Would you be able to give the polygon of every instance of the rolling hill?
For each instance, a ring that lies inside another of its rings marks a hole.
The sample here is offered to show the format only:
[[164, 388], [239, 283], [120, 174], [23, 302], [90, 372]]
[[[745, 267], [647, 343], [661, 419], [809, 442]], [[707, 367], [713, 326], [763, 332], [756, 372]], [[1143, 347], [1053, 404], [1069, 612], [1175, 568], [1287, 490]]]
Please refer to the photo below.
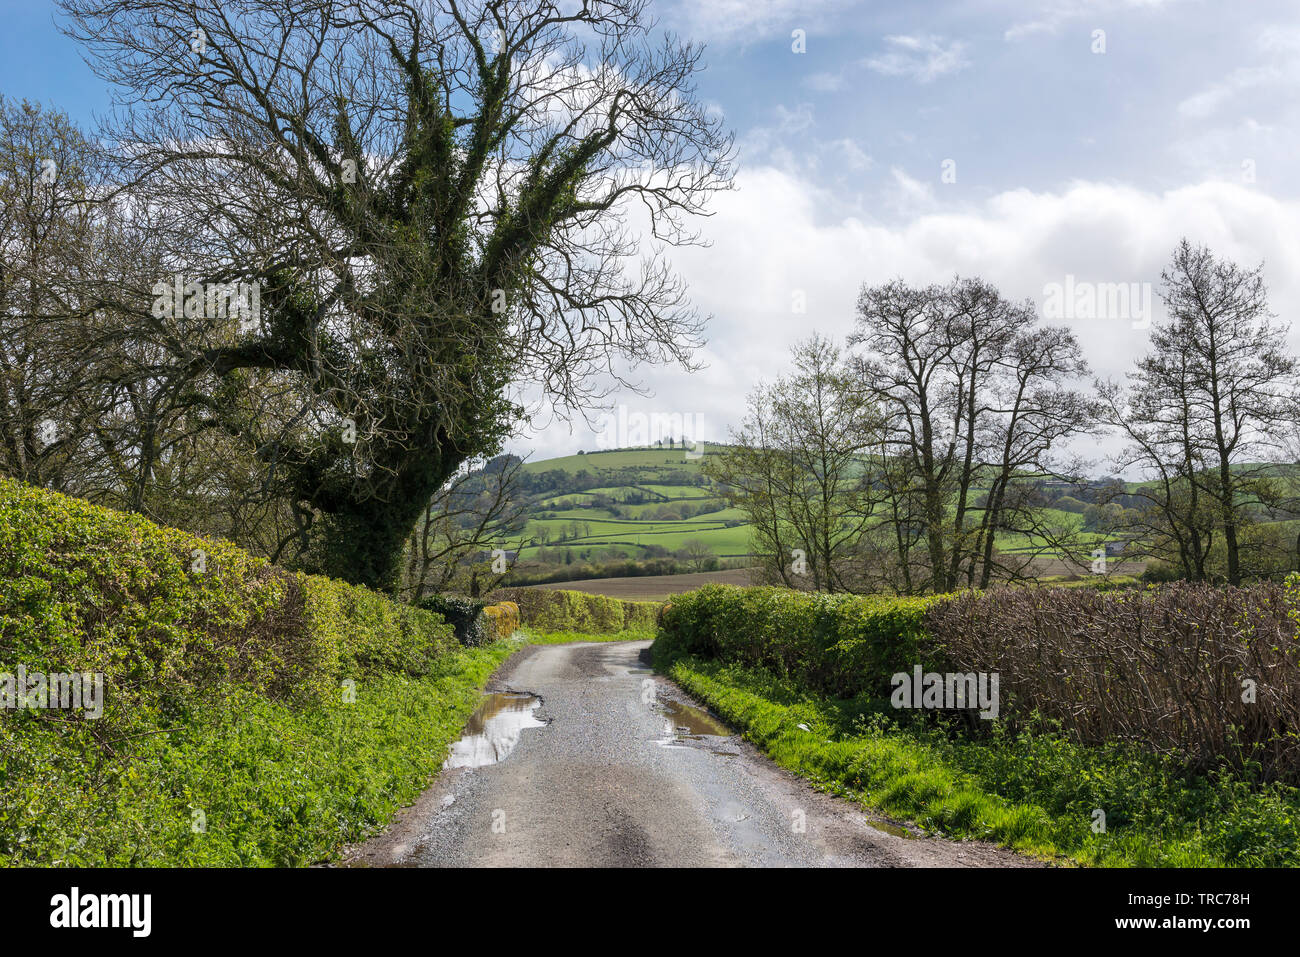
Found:
[[730, 509], [700, 467], [703, 456], [720, 447], [711, 445], [700, 450], [680, 448], [627, 449], [586, 453], [524, 464], [519, 485], [528, 498], [527, 523], [518, 538], [538, 543], [521, 549], [521, 559], [562, 562], [572, 558], [593, 561], [663, 557], [684, 548], [688, 542], [699, 542], [720, 559], [744, 560], [749, 554], [749, 528], [741, 511]]

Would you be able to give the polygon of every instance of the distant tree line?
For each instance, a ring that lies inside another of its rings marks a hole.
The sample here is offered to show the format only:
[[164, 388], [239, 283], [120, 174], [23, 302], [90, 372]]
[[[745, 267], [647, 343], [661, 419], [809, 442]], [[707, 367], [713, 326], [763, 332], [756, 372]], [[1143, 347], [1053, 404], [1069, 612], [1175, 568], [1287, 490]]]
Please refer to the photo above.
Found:
[[[982, 279], [965, 279], [919, 288], [897, 281], [861, 290], [854, 329], [844, 347], [817, 335], [795, 346], [792, 372], [755, 390], [731, 447], [709, 457], [705, 469], [753, 525], [753, 545], [770, 579], [793, 587], [916, 594], [1039, 578], [1053, 558], [1077, 568], [1094, 568], [1102, 540], [1107, 553], [1148, 560], [1169, 577], [1234, 583], [1297, 568], [1295, 529], [1276, 521], [1296, 517], [1299, 473], [1280, 466], [1294, 462], [1298, 363], [1286, 350], [1287, 328], [1268, 311], [1262, 268], [1243, 269], [1183, 240], [1160, 277], [1167, 319], [1152, 328], [1151, 346], [1123, 383], [1089, 380], [1089, 370], [1073, 331], [1041, 323], [1032, 302], [1011, 302]], [[1104, 463], [1065, 451], [1106, 433], [1122, 439], [1122, 452]], [[1103, 468], [1132, 480], [1085, 478]]]

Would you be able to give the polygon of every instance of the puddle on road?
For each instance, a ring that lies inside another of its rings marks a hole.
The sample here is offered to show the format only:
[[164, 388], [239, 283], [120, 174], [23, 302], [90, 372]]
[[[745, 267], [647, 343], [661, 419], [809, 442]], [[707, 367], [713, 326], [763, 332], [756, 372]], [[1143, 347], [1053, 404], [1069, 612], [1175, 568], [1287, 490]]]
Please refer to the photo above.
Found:
[[885, 822], [866, 819], [864, 822], [867, 826], [873, 829], [896, 836], [908, 839], [915, 839], [917, 835], [900, 826]]
[[534, 713], [542, 704], [541, 699], [531, 694], [515, 693], [495, 693], [485, 695], [482, 703], [471, 717], [460, 740], [452, 744], [450, 754], [443, 764], [444, 769], [487, 766], [503, 760], [516, 746], [524, 729], [544, 727], [546, 722], [539, 720]]
[[665, 700], [659, 703], [664, 710], [673, 733], [693, 735], [731, 736], [731, 731], [724, 724], [703, 710], [677, 701]]
[[731, 736], [732, 732], [721, 722], [703, 710], [677, 701], [661, 699], [657, 703], [664, 714], [663, 738], [658, 741], [659, 745], [667, 747], [676, 746], [689, 741], [702, 741], [706, 738]]

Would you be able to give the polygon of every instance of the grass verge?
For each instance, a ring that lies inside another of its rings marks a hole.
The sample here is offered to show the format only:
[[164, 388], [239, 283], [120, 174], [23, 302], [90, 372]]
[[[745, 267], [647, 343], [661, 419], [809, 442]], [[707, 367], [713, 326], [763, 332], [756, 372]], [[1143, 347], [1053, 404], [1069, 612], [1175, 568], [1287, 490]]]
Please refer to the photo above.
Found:
[[[991, 840], [1020, 851], [1098, 866], [1300, 866], [1300, 790], [1276, 784], [1261, 785], [1228, 773], [1192, 775], [1174, 762], [1122, 744], [1085, 748], [1043, 729], [970, 740], [933, 725], [896, 723], [887, 703], [865, 698], [836, 700], [813, 695], [762, 670], [683, 657], [666, 667], [665, 672], [783, 766], [825, 789], [949, 837]], [[1105, 832], [1095, 831], [1098, 809], [1105, 814]]]
[[356, 681], [355, 702], [334, 701], [312, 708], [297, 707], [236, 688], [224, 700], [200, 703], [163, 732], [129, 742], [129, 760], [87, 760], [87, 753], [37, 721], [7, 721], [3, 737], [5, 787], [16, 786], [5, 803], [3, 864], [14, 866], [297, 866], [330, 857], [342, 843], [358, 840], [385, 824], [397, 808], [412, 802], [437, 773], [451, 743], [477, 705], [488, 677], [521, 644], [507, 641], [443, 656], [427, 676], [384, 674]]

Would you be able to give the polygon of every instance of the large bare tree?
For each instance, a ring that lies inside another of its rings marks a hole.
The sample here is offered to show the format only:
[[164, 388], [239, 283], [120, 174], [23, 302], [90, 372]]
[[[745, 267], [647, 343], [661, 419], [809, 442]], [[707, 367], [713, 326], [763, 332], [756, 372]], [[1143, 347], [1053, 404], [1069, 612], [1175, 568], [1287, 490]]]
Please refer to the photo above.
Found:
[[[373, 585], [394, 584], [404, 540], [436, 491], [469, 459], [493, 453], [523, 412], [516, 390], [529, 388], [566, 409], [585, 408], [637, 361], [690, 362], [704, 325], [663, 253], [668, 246], [699, 241], [690, 223], [731, 179], [731, 139], [694, 95], [701, 50], [668, 37], [654, 39], [643, 0], [573, 2], [333, 0], [63, 0], [69, 29], [122, 98], [111, 133], [129, 163], [135, 210], [149, 210], [162, 234], [179, 238], [161, 281], [258, 284], [260, 309], [251, 324], [194, 310], [156, 309], [141, 325], [172, 346], [171, 373], [207, 402], [208, 422], [251, 444], [271, 485], [282, 489], [314, 526], [312, 554], [323, 571]], [[275, 415], [254, 415], [238, 398], [250, 375], [295, 401], [277, 403]]]
[[1210, 559], [1216, 536], [1223, 542], [1222, 575], [1233, 586], [1243, 581], [1243, 529], [1261, 509], [1280, 505], [1281, 491], [1270, 475], [1269, 462], [1283, 457], [1295, 407], [1298, 365], [1286, 347], [1287, 326], [1273, 321], [1261, 267], [1243, 268], [1183, 239], [1163, 272], [1161, 296], [1169, 318], [1152, 329], [1152, 350], [1137, 362], [1126, 392], [1113, 383], [1100, 384], [1109, 406], [1108, 421], [1129, 441], [1117, 464], [1142, 471], [1145, 482], [1134, 491], [1150, 505], [1140, 512], [1140, 529], [1166, 550], [1187, 577], [1199, 580], [1216, 576]]
[[[1008, 301], [990, 282], [957, 278], [947, 284], [915, 287], [899, 281], [863, 288], [858, 301], [856, 328], [849, 342], [864, 348], [853, 360], [862, 388], [884, 419], [874, 483], [888, 490], [901, 580], [893, 585], [911, 591], [949, 591], [963, 583], [987, 583], [994, 577], [1033, 577], [1032, 555], [1011, 562], [995, 548], [998, 531], [1016, 531], [1041, 543], [1043, 552], [1057, 548], [1065, 530], [1049, 527], [1017, 493], [1014, 483], [1050, 468], [1050, 455], [1067, 437], [1090, 428], [1095, 417], [1089, 402], [1069, 385], [1086, 370], [1077, 341], [1066, 329], [1039, 326], [1033, 303]], [[925, 553], [923, 567], [914, 568], [913, 545], [920, 541]], [[988, 489], [981, 503], [976, 495], [981, 486]]]

